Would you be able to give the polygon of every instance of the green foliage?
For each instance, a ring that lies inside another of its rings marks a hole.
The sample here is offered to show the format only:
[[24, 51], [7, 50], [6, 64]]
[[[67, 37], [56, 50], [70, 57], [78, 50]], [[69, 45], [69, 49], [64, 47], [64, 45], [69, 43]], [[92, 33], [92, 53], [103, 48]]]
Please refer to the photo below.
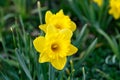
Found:
[[[120, 76], [119, 78], [120, 72], [119, 70], [120, 66], [120, 20], [114, 20], [113, 17], [108, 14], [109, 8], [109, 0], [104, 0], [104, 4], [100, 7], [95, 3], [91, 0], [40, 0], [40, 3], [35, 0], [0, 0], [0, 80], [120, 80]], [[59, 71], [55, 69], [48, 63], [42, 63], [42, 64], [38, 62], [39, 55], [36, 51], [33, 46], [33, 40], [36, 36], [43, 35], [45, 34], [41, 31], [40, 31], [38, 27], [39, 25], [44, 23], [44, 19], [45, 13], [47, 10], [51, 10], [56, 13], [61, 7], [67, 16], [68, 14], [74, 22], [75, 21], [77, 25], [77, 29], [74, 33], [72, 39], [72, 44], [76, 46], [79, 49], [77, 53], [73, 56], [68, 57], [67, 63], [64, 69], [60, 71]], [[68, 5], [65, 4], [68, 3]]]
[[109, 44], [112, 50], [117, 57], [119, 60], [120, 58], [119, 49], [116, 39], [113, 37], [112, 39], [103, 31], [99, 28], [97, 29], [99, 33], [105, 37]]
[[[109, 10], [108, 6], [109, 0], [104, 1], [103, 5], [100, 7], [97, 5], [91, 0], [68, 0], [68, 1], [70, 5], [70, 6], [76, 15], [83, 24], [87, 23], [91, 25], [90, 26], [94, 27], [98, 27], [104, 29], [102, 30], [106, 30], [109, 24], [112, 19], [112, 17], [108, 15], [108, 8]], [[99, 26], [94, 26], [97, 24]]]

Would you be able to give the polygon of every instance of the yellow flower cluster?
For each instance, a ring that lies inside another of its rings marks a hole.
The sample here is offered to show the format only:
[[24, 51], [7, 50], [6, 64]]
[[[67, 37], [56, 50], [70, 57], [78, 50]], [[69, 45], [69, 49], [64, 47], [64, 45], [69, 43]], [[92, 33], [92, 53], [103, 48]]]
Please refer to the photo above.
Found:
[[112, 16], [116, 19], [120, 18], [120, 0], [110, 0], [110, 4], [109, 5], [110, 7], [109, 14], [114, 15]]
[[66, 28], [70, 29], [71, 31], [75, 31], [76, 28], [76, 24], [72, 21], [70, 20], [69, 16], [65, 16], [63, 12], [63, 10], [60, 10], [58, 13], [54, 14], [51, 13], [51, 11], [47, 11], [45, 16], [45, 20], [46, 24], [40, 25], [39, 28], [44, 31], [46, 32], [47, 26], [49, 25], [53, 26], [58, 30], [60, 30]]
[[65, 65], [67, 60], [67, 56], [69, 56], [76, 53], [78, 49], [74, 46], [71, 43], [71, 38], [73, 33], [72, 33], [76, 28], [76, 26], [74, 22], [72, 21], [71, 20], [68, 16], [64, 15], [63, 10], [61, 10], [58, 12], [59, 13], [53, 14], [49, 11], [46, 12], [45, 19], [46, 24], [43, 24], [38, 27], [46, 33], [45, 36], [40, 36], [36, 38], [33, 42], [35, 48], [40, 54], [39, 61], [40, 63], [49, 62], [53, 65], [52, 66], [59, 70], [62, 70], [63, 69]]
[[97, 3], [98, 6], [102, 6], [103, 2], [103, 0], [92, 0], [96, 3]]

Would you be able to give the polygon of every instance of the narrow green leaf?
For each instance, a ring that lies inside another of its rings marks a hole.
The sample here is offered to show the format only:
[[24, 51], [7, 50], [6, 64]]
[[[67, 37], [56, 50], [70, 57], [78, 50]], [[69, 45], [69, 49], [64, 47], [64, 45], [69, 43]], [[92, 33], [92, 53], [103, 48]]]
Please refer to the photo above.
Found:
[[20, 65], [29, 79], [30, 80], [32, 80], [31, 74], [30, 73], [24, 61], [24, 60], [20, 54], [21, 53], [20, 50], [16, 49], [15, 52], [17, 57], [20, 64]]
[[95, 11], [92, 5], [91, 6], [90, 4], [89, 9], [90, 20], [93, 24], [94, 23], [96, 22], [96, 18]]
[[74, 41], [76, 42], [72, 44], [74, 44], [78, 47], [81, 42], [83, 36], [87, 27], [87, 24], [85, 24], [80, 32], [78, 38], [77, 37], [77, 41]]
[[[8, 78], [9, 77], [5, 75], [1, 72], [3, 79], [4, 80], [11, 80]], [[0, 78], [0, 80], [1, 80], [1, 79]]]
[[86, 54], [87, 54], [91, 53], [94, 49], [97, 42], [97, 37], [88, 48], [86, 52]]
[[86, 80], [85, 68], [83, 66], [82, 68], [83, 76], [83, 80]]
[[100, 34], [104, 36], [108, 42], [112, 50], [117, 56], [119, 59], [119, 51], [117, 46], [116, 46], [112, 40], [104, 31], [99, 28], [97, 28], [97, 30]]
[[6, 59], [2, 56], [0, 54], [0, 58], [3, 62], [4, 61], [10, 65], [17, 67], [18, 67], [18, 63], [16, 61], [12, 60]]
[[3, 19], [5, 21], [10, 18], [14, 17], [14, 14], [10, 13], [6, 15], [5, 15]]
[[[0, 42], [2, 42], [2, 32], [0, 32]], [[1, 31], [1, 30], [0, 29], [0, 31]]]
[[77, 16], [78, 16], [79, 20], [82, 20], [81, 12], [80, 12], [78, 7], [74, 4], [73, 0], [68, 0], [70, 6]]
[[49, 64], [49, 80], [55, 80], [55, 69], [51, 66], [53, 65]]
[[96, 42], [97, 44], [97, 37], [91, 44], [86, 51], [83, 52], [78, 59], [80, 60], [75, 64], [75, 69], [78, 69], [80, 64], [91, 54], [89, 53], [93, 53], [92, 52], [95, 48]]
[[95, 70], [100, 73], [102, 77], [106, 78], [108, 80], [115, 80], [113, 79], [109, 76], [109, 75], [98, 69]]
[[118, 48], [118, 44], [115, 38], [115, 37], [112, 36], [112, 40], [115, 46]]

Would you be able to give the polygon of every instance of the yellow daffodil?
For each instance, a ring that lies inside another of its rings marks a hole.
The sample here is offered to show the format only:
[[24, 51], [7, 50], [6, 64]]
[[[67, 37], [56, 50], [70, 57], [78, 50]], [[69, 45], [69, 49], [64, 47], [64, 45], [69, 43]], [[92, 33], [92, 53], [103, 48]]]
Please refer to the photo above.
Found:
[[78, 49], [71, 44], [72, 31], [68, 29], [63, 29], [58, 32], [55, 27], [51, 25], [52, 26], [48, 26], [46, 31], [48, 32], [46, 33], [45, 37], [41, 36], [37, 37], [33, 42], [35, 49], [39, 52], [40, 52], [39, 62], [42, 63], [46, 62], [50, 62], [52, 65], [54, 67], [59, 70], [62, 70], [63, 69], [65, 65], [67, 60], [66, 57], [71, 55], [77, 52]]
[[92, 0], [96, 3], [97, 3], [98, 6], [102, 6], [103, 2], [103, 0]]
[[51, 11], [47, 11], [45, 16], [45, 20], [46, 24], [40, 25], [39, 28], [43, 30], [45, 33], [48, 26], [49, 25], [50, 25], [54, 26], [57, 30], [61, 30], [67, 28], [71, 30], [71, 31], [75, 31], [76, 27], [76, 24], [72, 21], [71, 20], [69, 17], [69, 16], [64, 15], [63, 10], [60, 10], [58, 13], [54, 14], [51, 13]]
[[110, 0], [109, 6], [110, 6], [109, 14], [114, 15], [112, 16], [116, 19], [120, 18], [120, 0]]

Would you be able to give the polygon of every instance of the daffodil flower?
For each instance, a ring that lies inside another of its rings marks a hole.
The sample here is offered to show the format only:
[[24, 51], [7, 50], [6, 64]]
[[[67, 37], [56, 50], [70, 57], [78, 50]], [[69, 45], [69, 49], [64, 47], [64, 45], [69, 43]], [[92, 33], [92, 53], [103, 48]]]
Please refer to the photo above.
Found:
[[71, 43], [72, 31], [68, 29], [63, 29], [58, 32], [54, 26], [52, 24], [50, 27], [50, 24], [47, 28], [45, 37], [41, 36], [37, 37], [33, 42], [35, 48], [40, 54], [39, 61], [40, 63], [49, 62], [53, 65], [52, 66], [59, 70], [62, 70], [63, 69], [65, 65], [67, 60], [67, 56], [69, 56], [76, 53], [78, 49], [74, 46]]
[[39, 28], [45, 32], [46, 32], [46, 30], [48, 26], [49, 25], [50, 25], [54, 26], [57, 30], [61, 30], [67, 28], [71, 30], [71, 31], [75, 31], [76, 27], [76, 24], [72, 21], [71, 20], [69, 17], [69, 16], [64, 15], [63, 10], [60, 10], [58, 13], [54, 14], [53, 15], [51, 11], [47, 11], [45, 15], [45, 20], [46, 24], [40, 25]]
[[109, 5], [110, 7], [109, 14], [114, 15], [112, 16], [116, 19], [120, 18], [120, 0], [110, 0], [110, 4]]

